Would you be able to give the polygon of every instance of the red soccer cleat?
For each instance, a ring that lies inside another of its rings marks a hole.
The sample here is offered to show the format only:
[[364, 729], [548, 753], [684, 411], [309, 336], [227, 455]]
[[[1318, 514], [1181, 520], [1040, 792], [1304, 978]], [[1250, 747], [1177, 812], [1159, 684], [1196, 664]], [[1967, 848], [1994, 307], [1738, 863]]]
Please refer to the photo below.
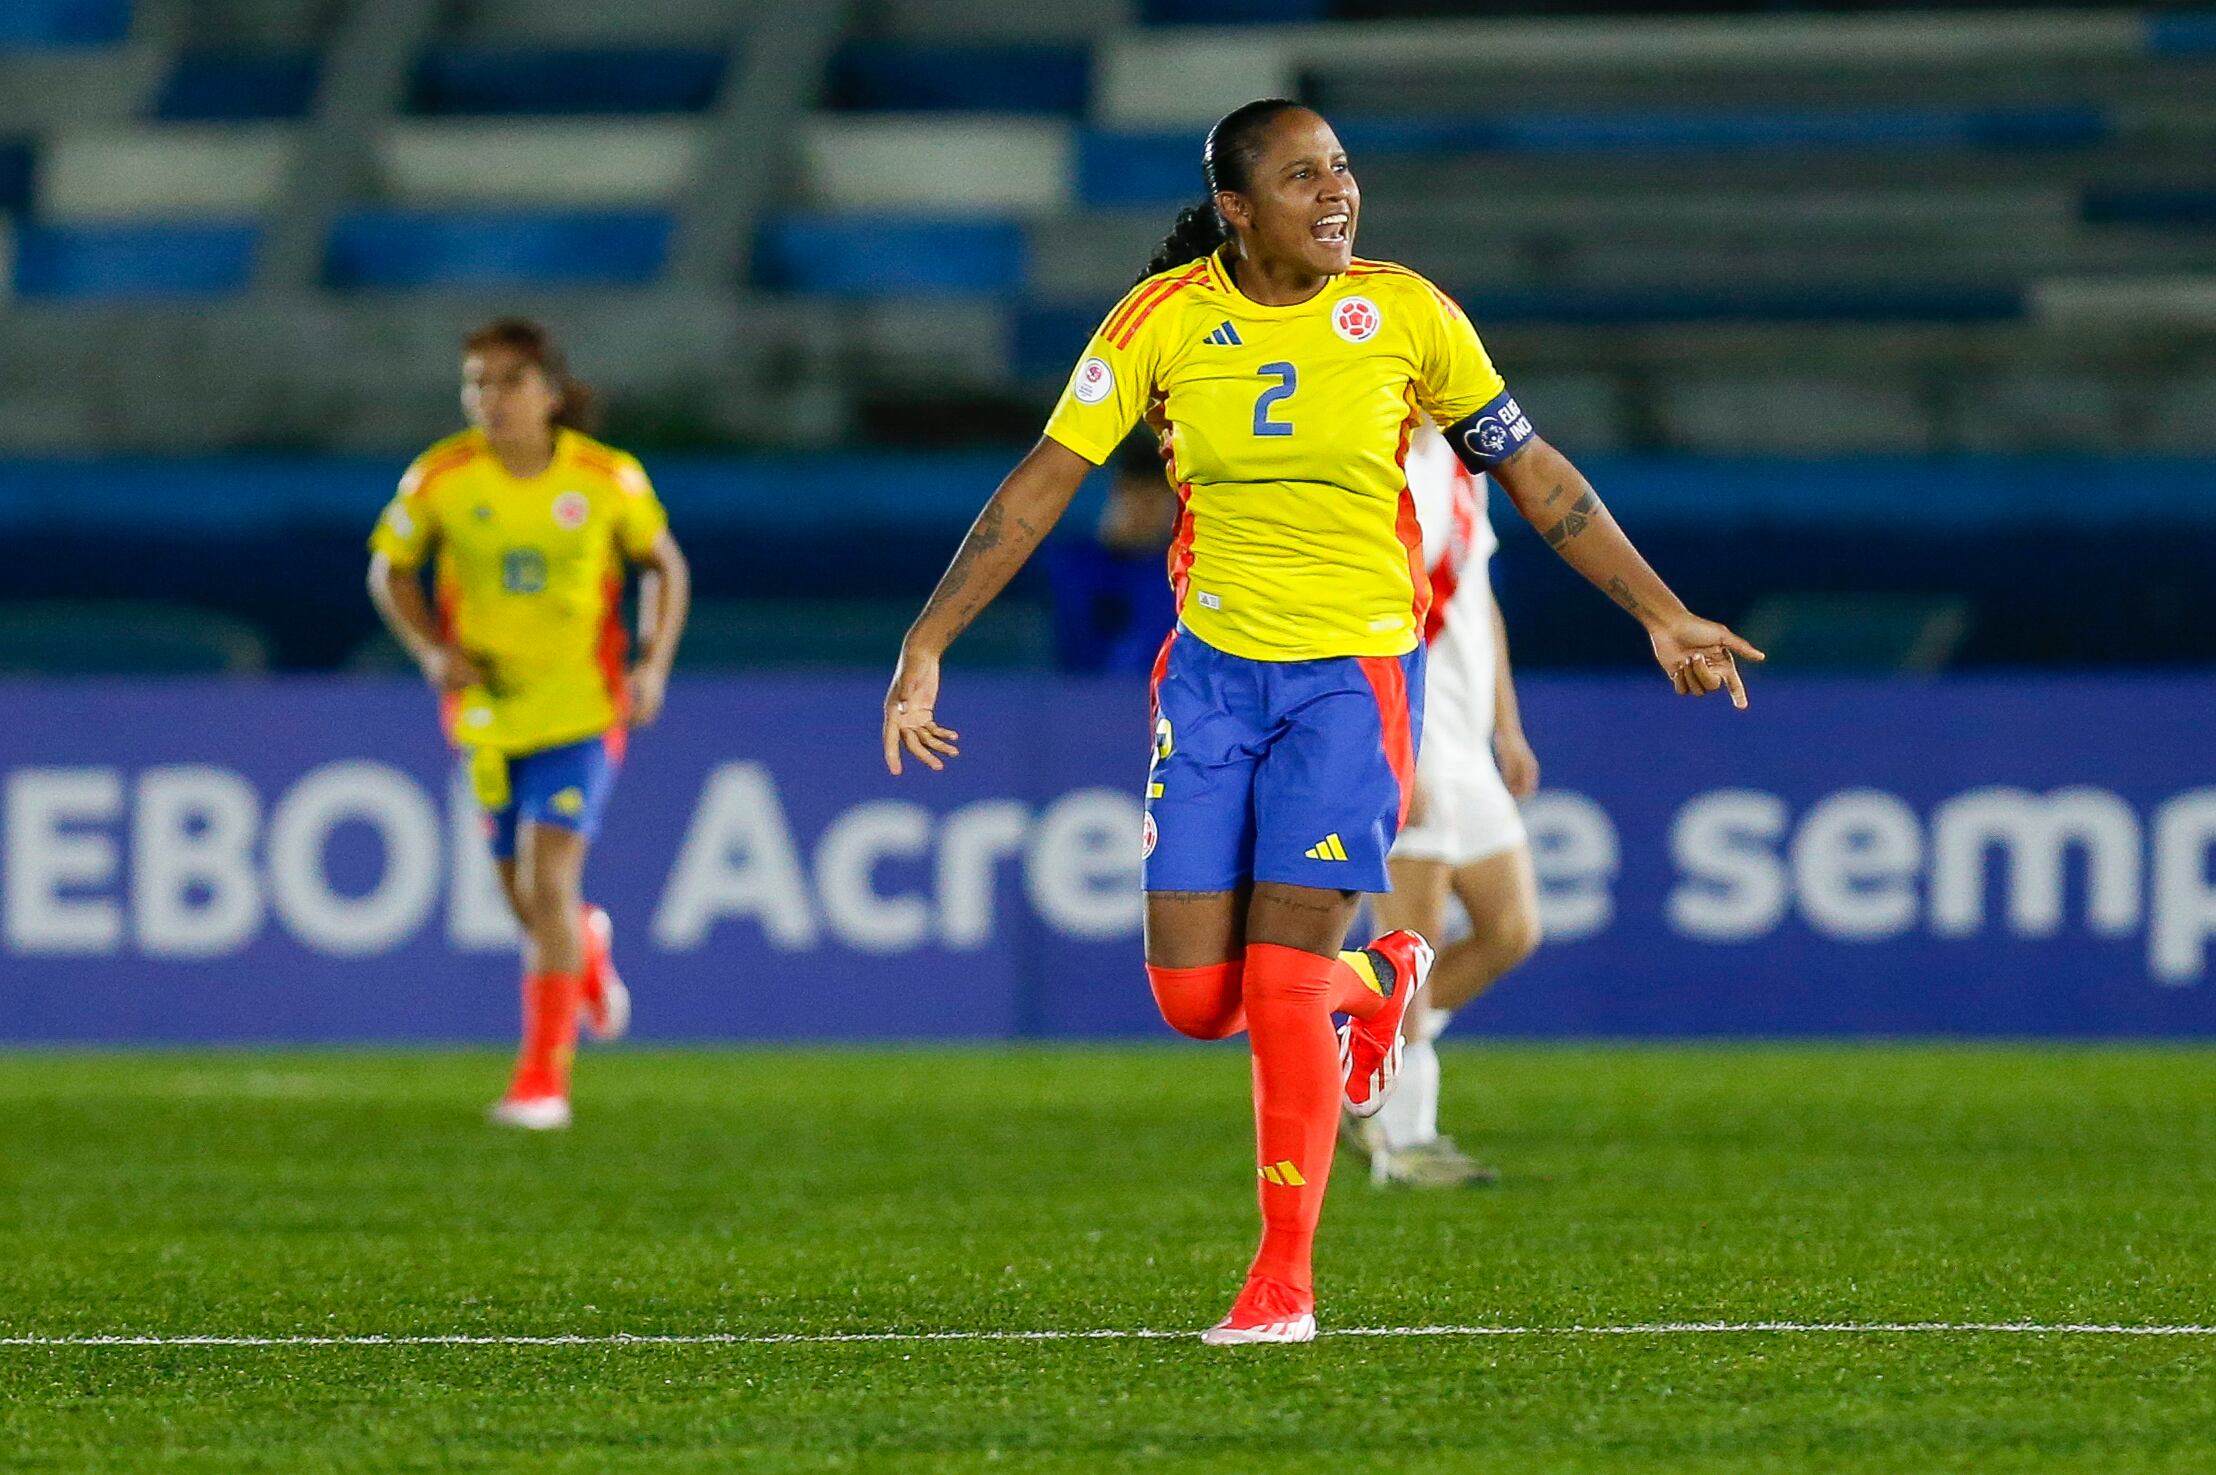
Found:
[[1369, 950], [1383, 956], [1392, 966], [1394, 978], [1383, 1009], [1369, 1019], [1351, 1019], [1339, 1029], [1343, 1097], [1347, 1111], [1357, 1118], [1368, 1118], [1380, 1111], [1397, 1083], [1403, 1048], [1402, 1026], [1410, 1007], [1427, 980], [1436, 953], [1420, 934], [1404, 929], [1384, 935], [1369, 944]]
[[1204, 1343], [1211, 1346], [1306, 1343], [1316, 1337], [1313, 1295], [1273, 1279], [1257, 1276], [1249, 1278], [1226, 1319], [1200, 1335]]
[[612, 922], [604, 908], [587, 903], [584, 913], [583, 928], [586, 964], [582, 1009], [584, 1026], [595, 1040], [606, 1042], [621, 1038], [628, 1030], [631, 1017], [631, 998], [612, 961]]

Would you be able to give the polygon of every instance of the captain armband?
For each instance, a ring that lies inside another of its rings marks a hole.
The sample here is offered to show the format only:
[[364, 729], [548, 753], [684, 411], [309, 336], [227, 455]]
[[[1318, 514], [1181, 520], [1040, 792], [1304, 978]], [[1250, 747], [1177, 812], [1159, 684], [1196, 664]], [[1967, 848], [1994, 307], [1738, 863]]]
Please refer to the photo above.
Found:
[[1447, 428], [1444, 435], [1462, 463], [1474, 474], [1482, 474], [1512, 458], [1535, 438], [1536, 432], [1512, 394], [1505, 389], [1483, 407]]

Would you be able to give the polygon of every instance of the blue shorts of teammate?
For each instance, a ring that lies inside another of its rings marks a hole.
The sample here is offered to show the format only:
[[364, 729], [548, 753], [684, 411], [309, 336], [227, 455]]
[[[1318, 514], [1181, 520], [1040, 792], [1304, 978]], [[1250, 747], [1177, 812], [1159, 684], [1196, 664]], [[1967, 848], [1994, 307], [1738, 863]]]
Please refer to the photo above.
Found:
[[1422, 729], [1423, 647], [1400, 657], [1351, 657], [1285, 662], [1252, 660], [1223, 653], [1180, 628], [1163, 649], [1155, 685], [1155, 755], [1147, 789], [1144, 883], [1147, 890], [1229, 891], [1249, 880], [1376, 893], [1391, 889], [1386, 862], [1413, 792], [1416, 745]]
[[[505, 803], [486, 806], [486, 823], [492, 854], [503, 861], [516, 857], [519, 826], [526, 822], [572, 830], [590, 841], [597, 833], [620, 763], [620, 732], [612, 732], [565, 745], [506, 757]], [[486, 796], [484, 765], [494, 761], [481, 754], [471, 757], [472, 780], [482, 804]]]

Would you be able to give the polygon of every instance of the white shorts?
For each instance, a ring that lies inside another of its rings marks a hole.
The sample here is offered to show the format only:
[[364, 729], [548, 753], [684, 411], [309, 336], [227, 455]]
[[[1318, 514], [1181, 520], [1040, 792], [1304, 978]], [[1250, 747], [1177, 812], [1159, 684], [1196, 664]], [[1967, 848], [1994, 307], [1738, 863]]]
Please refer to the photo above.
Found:
[[1457, 868], [1527, 845], [1527, 833], [1517, 804], [1500, 776], [1488, 732], [1481, 734], [1453, 722], [1432, 722], [1428, 713], [1416, 773], [1422, 801], [1421, 817], [1401, 829], [1390, 858], [1439, 861]]

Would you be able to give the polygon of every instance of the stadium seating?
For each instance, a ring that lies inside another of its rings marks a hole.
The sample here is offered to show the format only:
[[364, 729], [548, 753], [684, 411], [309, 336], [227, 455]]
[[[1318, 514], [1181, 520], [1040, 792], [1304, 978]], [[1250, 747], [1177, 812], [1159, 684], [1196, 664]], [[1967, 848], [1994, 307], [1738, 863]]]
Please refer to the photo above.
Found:
[[[884, 422], [870, 407], [915, 392], [917, 365], [934, 366], [932, 398], [971, 409], [946, 423], [998, 427], [1054, 389], [1081, 342], [1197, 187], [1200, 131], [1229, 103], [1294, 91], [1327, 110], [1354, 151], [1365, 188], [1364, 250], [1414, 263], [1466, 302], [1560, 437], [1584, 447], [1699, 451], [1980, 449], [2022, 431], [2024, 403], [2067, 402], [2084, 434], [2127, 450], [2216, 450], [2200, 342], [2216, 313], [2216, 26], [2205, 13], [2131, 9], [1453, 21], [1426, 0], [1130, 0], [1063, 8], [1006, 0], [892, 0], [856, 11], [795, 112], [768, 105], [751, 62], [819, 6], [741, 17], [711, 0], [488, 0], [426, 8], [420, 30], [397, 32], [390, 90], [346, 103], [366, 53], [339, 0], [24, 0], [0, 26], [0, 239], [9, 286], [26, 302], [78, 314], [72, 336], [123, 335], [97, 315], [160, 300], [239, 298], [239, 321], [330, 314], [317, 283], [423, 325], [365, 338], [337, 374], [428, 404], [438, 390], [414, 344], [446, 332], [456, 293], [561, 289], [566, 312], [609, 333], [595, 368], [620, 406], [657, 417], [746, 383], [756, 396], [702, 426], [816, 445]], [[133, 320], [192, 384], [237, 385], [232, 427], [284, 411], [242, 329]], [[748, 152], [768, 147], [772, 189], [753, 217], [705, 256], [697, 228]], [[0, 360], [22, 361], [57, 328], [29, 311], [0, 326]], [[676, 318], [722, 326], [674, 341], [657, 329]], [[1838, 414], [1780, 413], [1822, 399]], [[358, 128], [331, 110], [367, 105]]]

